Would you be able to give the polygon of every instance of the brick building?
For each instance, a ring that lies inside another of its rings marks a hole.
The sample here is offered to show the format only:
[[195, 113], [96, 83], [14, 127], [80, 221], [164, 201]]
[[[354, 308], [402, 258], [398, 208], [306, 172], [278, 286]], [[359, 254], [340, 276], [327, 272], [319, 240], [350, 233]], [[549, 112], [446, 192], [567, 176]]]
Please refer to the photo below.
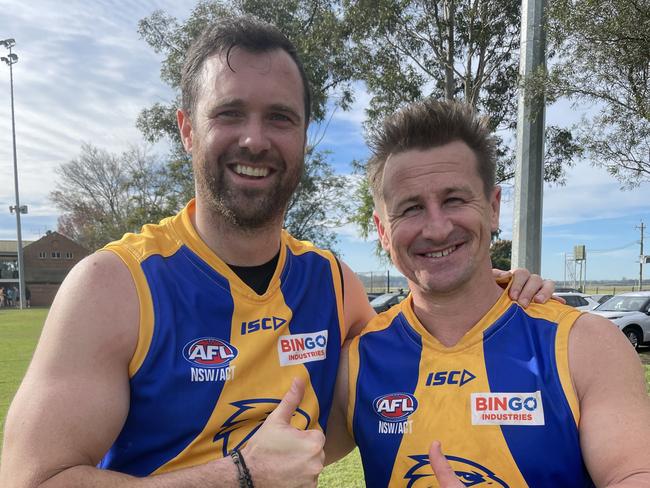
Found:
[[[45, 236], [36, 241], [30, 242], [23, 241], [23, 254], [26, 286], [31, 290], [31, 306], [50, 306], [63, 280], [74, 265], [82, 259], [90, 254], [90, 252], [72, 240], [57, 232], [48, 231]], [[16, 241], [0, 241], [0, 270], [5, 269], [0, 278], [0, 286], [18, 286], [17, 267], [17, 248]], [[8, 252], [10, 247], [7, 243], [13, 243], [13, 252]]]

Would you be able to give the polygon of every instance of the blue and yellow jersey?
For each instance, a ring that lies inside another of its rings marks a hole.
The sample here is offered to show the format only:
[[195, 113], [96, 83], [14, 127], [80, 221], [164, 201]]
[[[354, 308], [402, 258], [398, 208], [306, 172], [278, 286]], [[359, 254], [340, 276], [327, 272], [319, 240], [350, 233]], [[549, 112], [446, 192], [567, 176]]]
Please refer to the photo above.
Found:
[[283, 231], [277, 268], [266, 292], [260, 296], [243, 283], [235, 273], [211, 251], [196, 233], [189, 218], [195, 205], [192, 201], [184, 210], [156, 225], [145, 225], [140, 235], [127, 234], [120, 241], [107, 245], [105, 249], [117, 254], [129, 268], [135, 282], [140, 304], [140, 323], [138, 343], [129, 367], [130, 383], [130, 409], [122, 430], [99, 467], [141, 476], [161, 473], [200, 464], [224, 456], [250, 438], [288, 390], [294, 377], [302, 377], [308, 382], [305, 396], [292, 421], [297, 428], [325, 430], [330, 408], [344, 330], [342, 304], [342, 284], [338, 263], [332, 254], [295, 239]]
[[429, 464], [428, 453], [432, 440], [439, 440], [452, 467], [465, 486], [520, 487], [576, 487], [593, 486], [583, 462], [578, 436], [579, 406], [569, 372], [567, 345], [570, 329], [581, 312], [553, 301], [543, 305], [532, 304], [525, 310], [509, 299], [506, 291], [486, 316], [453, 347], [445, 347], [426, 331], [413, 312], [412, 297], [372, 320], [363, 333], [352, 342], [349, 355], [350, 375], [348, 427], [360, 449], [367, 487], [421, 487], [438, 486]]

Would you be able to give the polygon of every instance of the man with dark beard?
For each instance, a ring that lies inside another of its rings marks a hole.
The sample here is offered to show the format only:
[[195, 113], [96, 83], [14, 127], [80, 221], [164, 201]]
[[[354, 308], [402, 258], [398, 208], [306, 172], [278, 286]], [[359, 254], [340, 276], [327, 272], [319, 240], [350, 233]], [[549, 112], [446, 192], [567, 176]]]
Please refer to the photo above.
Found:
[[[197, 196], [178, 215], [144, 227], [139, 235], [128, 234], [82, 262], [68, 277], [54, 303], [32, 363], [8, 415], [0, 482], [4, 486], [176, 486], [314, 486], [323, 465], [323, 435], [329, 414], [341, 345], [346, 336], [358, 332], [373, 314], [359, 279], [331, 253], [294, 239], [281, 229], [287, 204], [301, 177], [311, 99], [306, 77], [293, 45], [274, 27], [245, 17], [221, 21], [202, 34], [189, 50], [182, 76], [182, 109], [178, 111], [178, 124], [185, 149], [192, 154]], [[521, 293], [530, 301], [541, 284], [536, 276]], [[547, 285], [536, 298], [548, 298], [553, 285]]]

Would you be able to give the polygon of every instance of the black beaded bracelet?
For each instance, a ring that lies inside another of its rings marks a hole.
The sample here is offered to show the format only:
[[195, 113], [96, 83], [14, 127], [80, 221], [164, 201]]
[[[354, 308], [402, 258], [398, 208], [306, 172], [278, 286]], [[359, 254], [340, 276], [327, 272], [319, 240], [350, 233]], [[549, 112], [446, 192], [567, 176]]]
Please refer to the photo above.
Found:
[[239, 483], [239, 488], [254, 488], [254, 486], [250, 473], [244, 460], [244, 458], [240, 451], [235, 449], [230, 452], [230, 455], [238, 471]]

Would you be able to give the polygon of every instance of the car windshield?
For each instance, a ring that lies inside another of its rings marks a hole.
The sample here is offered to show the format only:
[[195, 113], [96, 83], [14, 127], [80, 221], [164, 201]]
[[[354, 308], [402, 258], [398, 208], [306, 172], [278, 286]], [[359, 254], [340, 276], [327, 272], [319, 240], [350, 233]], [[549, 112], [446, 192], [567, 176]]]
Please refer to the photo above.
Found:
[[390, 301], [395, 295], [394, 293], [387, 293], [389, 294], [384, 294], [374, 299], [370, 302], [370, 305], [374, 307], [383, 305]]
[[614, 296], [596, 308], [599, 311], [615, 311], [619, 312], [630, 311], [639, 311], [643, 309], [648, 301], [646, 297], [615, 296]]

